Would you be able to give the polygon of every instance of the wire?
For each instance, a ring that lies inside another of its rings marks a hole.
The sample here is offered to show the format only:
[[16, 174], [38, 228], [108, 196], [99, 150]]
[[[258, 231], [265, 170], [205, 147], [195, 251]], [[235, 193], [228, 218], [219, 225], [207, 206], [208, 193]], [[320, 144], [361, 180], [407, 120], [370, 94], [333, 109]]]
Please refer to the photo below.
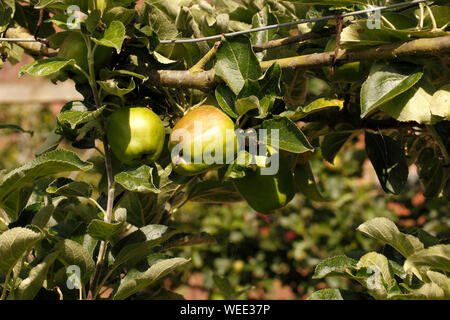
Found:
[[[183, 43], [189, 43], [205, 41], [214, 40], [219, 40], [225, 37], [231, 37], [250, 33], [263, 31], [271, 29], [302, 24], [306, 23], [315, 22], [326, 20], [330, 20], [335, 19], [336, 15], [329, 15], [329, 16], [300, 20], [284, 23], [272, 25], [265, 26], [241, 31], [228, 33], [206, 37], [201, 38], [185, 39], [164, 40], [160, 40], [160, 44]], [[368, 9], [356, 11], [348, 13], [342, 14], [341, 17], [346, 17], [358, 15], [371, 12], [378, 11], [409, 5], [422, 3], [428, 0], [416, 0], [412, 1], [389, 5], [390, 6], [375, 7]]]
[[[220, 40], [223, 38], [236, 36], [283, 27], [297, 25], [301, 24], [335, 19], [336, 15], [330, 15], [328, 16], [300, 20], [284, 23], [271, 25], [239, 31], [199, 38], [185, 39], [160, 40], [160, 44], [190, 43], [214, 40]], [[416, 0], [383, 6], [373, 6], [372, 8], [341, 14], [341, 18], [358, 15], [400, 7], [414, 5], [430, 1], [428, 0]], [[37, 42], [38, 40], [31, 38], [26, 38], [22, 39], [18, 38], [0, 38], [0, 41], [13, 42]]]

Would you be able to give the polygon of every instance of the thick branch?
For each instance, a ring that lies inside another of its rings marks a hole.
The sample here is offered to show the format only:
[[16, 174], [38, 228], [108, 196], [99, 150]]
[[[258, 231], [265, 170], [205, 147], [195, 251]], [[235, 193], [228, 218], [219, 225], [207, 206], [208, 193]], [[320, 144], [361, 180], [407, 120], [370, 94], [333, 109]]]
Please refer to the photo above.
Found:
[[[442, 37], [419, 39], [403, 43], [390, 44], [362, 50], [340, 50], [337, 58], [335, 61], [337, 65], [358, 61], [371, 60], [394, 59], [401, 56], [413, 55], [436, 54], [441, 54], [450, 51], [450, 36], [442, 36]], [[207, 91], [214, 88], [220, 81], [215, 75], [213, 70], [193, 73], [189, 71], [167, 70], [150, 70], [149, 85], [178, 88], [193, 88]], [[260, 62], [263, 70], [267, 70], [273, 63], [278, 62], [282, 69], [297, 69], [318, 67], [331, 65], [333, 61], [334, 52], [325, 52], [274, 60]]]
[[172, 70], [150, 70], [148, 75], [149, 77], [148, 83], [155, 86], [159, 86], [175, 88], [190, 88], [202, 90], [207, 91], [214, 88], [220, 79], [216, 79], [214, 71], [210, 70], [201, 72], [193, 72], [188, 70], [184, 71]]
[[[402, 43], [389, 44], [363, 50], [339, 50], [338, 56], [336, 60], [336, 65], [340, 65], [351, 62], [369, 60], [395, 59], [400, 56], [412, 55], [435, 54], [442, 53], [450, 50], [450, 36], [444, 36], [442, 37], [430, 38], [413, 40], [408, 42]], [[281, 59], [277, 60], [282, 69], [296, 69], [301, 68], [326, 66], [331, 64], [334, 56], [334, 52], [325, 52]], [[269, 61], [264, 61], [260, 64], [263, 70], [268, 69], [276, 60]]]
[[[26, 50], [30, 54], [36, 56], [47, 56], [49, 57], [56, 56], [57, 52], [56, 50], [49, 48], [42, 42], [37, 41], [35, 42], [17, 42], [17, 44]], [[29, 39], [33, 37], [28, 31], [21, 27], [12, 27], [7, 29], [5, 36], [7, 38], [20, 38]]]

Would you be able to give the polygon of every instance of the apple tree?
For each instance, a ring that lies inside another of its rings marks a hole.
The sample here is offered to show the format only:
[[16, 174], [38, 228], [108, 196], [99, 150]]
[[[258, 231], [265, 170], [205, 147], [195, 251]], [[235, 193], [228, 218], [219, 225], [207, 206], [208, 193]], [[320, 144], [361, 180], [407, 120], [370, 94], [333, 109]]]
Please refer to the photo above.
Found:
[[[169, 226], [171, 215], [189, 201], [217, 203], [245, 201], [257, 212], [268, 214], [288, 204], [297, 192], [315, 201], [326, 201], [318, 188], [309, 160], [315, 154], [332, 163], [343, 146], [362, 134], [365, 139], [365, 149], [385, 193], [399, 194], [407, 188], [408, 168], [415, 164], [426, 197], [450, 197], [450, 36], [449, 32], [450, 6], [446, 1], [424, 1], [381, 11], [363, 11], [377, 5], [393, 5], [402, 1], [385, 1], [165, 0], [161, 1], [103, 0], [92, 1], [46, 0], [17, 1], [0, 0], [0, 50], [2, 61], [19, 61], [23, 51], [36, 59], [20, 69], [19, 75], [46, 76], [56, 83], [71, 79], [84, 100], [66, 103], [58, 114], [54, 128], [32, 161], [2, 175], [0, 182], [0, 272], [1, 299], [31, 299], [58, 294], [65, 299], [98, 299], [104, 288], [113, 288], [110, 299], [125, 299], [133, 296], [174, 270], [189, 263], [189, 259], [168, 255], [171, 248], [215, 242], [212, 237], [204, 233], [184, 233]], [[442, 272], [432, 278], [416, 264], [405, 273], [433, 283], [445, 276]], [[449, 267], [448, 245], [442, 251], [440, 263]], [[82, 153], [89, 148], [95, 150], [94, 156], [84, 160]], [[401, 299], [402, 290], [396, 287], [396, 297]], [[79, 172], [76, 176], [67, 177], [67, 172]], [[356, 265], [353, 261], [343, 260], [343, 264]], [[97, 180], [83, 179], [96, 174]]]

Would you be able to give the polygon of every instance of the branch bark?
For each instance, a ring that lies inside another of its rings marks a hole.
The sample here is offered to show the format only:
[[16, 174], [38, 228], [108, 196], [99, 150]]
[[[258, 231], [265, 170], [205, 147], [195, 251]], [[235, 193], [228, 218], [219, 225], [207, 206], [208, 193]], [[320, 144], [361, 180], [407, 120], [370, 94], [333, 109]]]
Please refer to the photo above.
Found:
[[[15, 42], [20, 46], [26, 50], [26, 52], [34, 56], [45, 56], [49, 57], [56, 56], [57, 50], [50, 48], [42, 42], [37, 41], [35, 42]], [[6, 38], [23, 38], [28, 39], [33, 37], [27, 30], [21, 27], [11, 27], [6, 30], [5, 35]]]
[[[442, 36], [442, 37], [418, 39], [403, 43], [389, 44], [362, 50], [339, 50], [338, 55], [335, 61], [336, 66], [351, 62], [371, 60], [395, 59], [402, 56], [431, 54], [432, 55], [442, 54], [450, 51], [450, 36]], [[148, 84], [153, 86], [157, 86], [177, 88], [192, 88], [207, 91], [213, 89], [221, 81], [212, 70], [193, 73], [188, 70], [150, 70]], [[332, 65], [334, 56], [334, 52], [325, 52], [261, 62], [261, 67], [265, 72], [273, 63], [278, 62], [282, 69], [292, 69], [292, 70], [325, 66]]]
[[260, 52], [282, 46], [300, 42], [311, 39], [316, 39], [324, 37], [329, 36], [336, 33], [336, 29], [324, 29], [317, 32], [311, 32], [298, 35], [269, 41], [265, 43], [257, 44], [253, 45], [254, 52]]

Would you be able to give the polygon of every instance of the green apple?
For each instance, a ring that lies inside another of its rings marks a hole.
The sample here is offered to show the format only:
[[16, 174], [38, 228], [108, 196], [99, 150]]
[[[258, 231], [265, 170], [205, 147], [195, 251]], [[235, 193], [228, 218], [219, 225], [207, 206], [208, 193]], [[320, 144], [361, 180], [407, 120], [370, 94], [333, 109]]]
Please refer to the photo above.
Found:
[[243, 271], [245, 266], [245, 264], [243, 260], [235, 260], [232, 265], [232, 268], [234, 272], [239, 273]]
[[272, 175], [262, 175], [260, 166], [255, 169], [247, 169], [245, 177], [233, 179], [233, 181], [238, 191], [252, 208], [259, 213], [268, 214], [274, 210], [282, 208], [292, 200], [295, 194], [295, 183], [291, 169], [288, 161], [280, 156], [280, 164], [277, 172]]
[[170, 135], [168, 147], [172, 154], [172, 163], [175, 172], [186, 176], [196, 175], [207, 171], [211, 169], [220, 167], [227, 163], [233, 161], [238, 148], [238, 142], [233, 121], [224, 113], [216, 107], [208, 105], [204, 105], [193, 109], [189, 112], [176, 123]]
[[165, 137], [165, 130], [162, 120], [151, 110], [144, 107], [133, 107], [131, 108], [122, 108], [115, 111], [107, 118], [106, 127], [106, 134], [112, 151], [117, 158], [122, 162], [129, 165], [135, 165], [153, 162], [158, 159], [163, 149]]
[[[70, 31], [68, 35], [64, 39], [62, 43], [58, 52], [58, 57], [62, 57], [68, 59], [74, 59], [77, 65], [87, 73], [89, 73], [88, 57], [87, 56], [88, 53], [86, 43], [83, 37], [80, 32], [74, 31]], [[110, 64], [112, 59], [113, 49], [108, 47], [98, 46], [95, 52], [94, 57], [94, 69], [96, 73], [102, 68]], [[87, 81], [82, 79], [85, 77], [81, 75], [78, 71], [74, 70], [77, 75], [74, 79], [77, 82], [85, 82]]]

